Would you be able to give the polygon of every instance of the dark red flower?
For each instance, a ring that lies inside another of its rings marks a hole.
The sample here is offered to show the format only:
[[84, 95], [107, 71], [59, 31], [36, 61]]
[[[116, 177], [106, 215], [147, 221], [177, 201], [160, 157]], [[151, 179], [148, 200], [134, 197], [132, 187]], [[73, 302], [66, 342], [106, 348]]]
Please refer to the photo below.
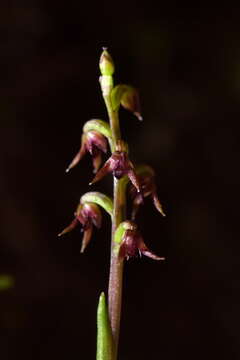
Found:
[[75, 228], [79, 223], [82, 225], [82, 231], [84, 232], [83, 237], [82, 244], [80, 252], [83, 253], [86, 247], [91, 239], [91, 237], [93, 229], [93, 225], [99, 228], [101, 227], [102, 217], [101, 212], [97, 204], [91, 203], [85, 203], [79, 205], [75, 213], [75, 217], [74, 219], [69, 226], [64, 229], [58, 236], [61, 236], [69, 232]]
[[165, 260], [165, 258], [163, 257], [159, 257], [150, 251], [145, 244], [141, 234], [138, 230], [136, 224], [132, 222], [128, 221], [129, 225], [129, 229], [125, 231], [123, 236], [122, 239], [121, 246], [120, 244], [119, 256], [129, 259], [130, 257], [134, 257], [142, 254], [146, 256], [155, 260]]
[[83, 134], [82, 137], [81, 145], [80, 149], [66, 170], [66, 172], [69, 172], [71, 168], [72, 168], [81, 160], [84, 155], [88, 152], [92, 155], [93, 161], [94, 173], [98, 170], [101, 164], [102, 160], [102, 152], [106, 153], [107, 151], [107, 139], [100, 133], [96, 131], [90, 131], [88, 132]]
[[148, 173], [142, 175], [138, 175], [139, 180], [141, 188], [141, 191], [140, 195], [132, 185], [130, 188], [130, 194], [133, 200], [132, 219], [134, 220], [141, 204], [143, 203], [143, 198], [150, 196], [151, 197], [155, 207], [162, 215], [162, 216], [166, 216], [163, 210], [162, 205], [159, 199], [157, 194], [157, 190], [154, 178], [154, 174], [153, 170], [149, 167], [152, 171]]
[[113, 173], [114, 177], [118, 179], [119, 179], [126, 175], [128, 176], [132, 184], [133, 184], [137, 191], [139, 193], [141, 189], [140, 184], [133, 165], [131, 161], [130, 161], [127, 153], [123, 148], [122, 143], [119, 142], [116, 147], [116, 150], [112, 155], [105, 163], [100, 170], [99, 169], [96, 175], [90, 184], [90, 185], [98, 181], [108, 174], [109, 173]]

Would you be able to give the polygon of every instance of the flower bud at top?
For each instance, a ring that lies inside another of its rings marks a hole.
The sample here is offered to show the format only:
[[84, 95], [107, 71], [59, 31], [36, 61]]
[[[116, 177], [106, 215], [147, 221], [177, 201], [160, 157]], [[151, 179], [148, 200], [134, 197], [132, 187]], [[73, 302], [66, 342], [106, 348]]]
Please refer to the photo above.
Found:
[[114, 72], [114, 64], [111, 55], [108, 53], [107, 48], [103, 48], [103, 51], [100, 57], [99, 67], [100, 67], [101, 74], [104, 76], [112, 76]]

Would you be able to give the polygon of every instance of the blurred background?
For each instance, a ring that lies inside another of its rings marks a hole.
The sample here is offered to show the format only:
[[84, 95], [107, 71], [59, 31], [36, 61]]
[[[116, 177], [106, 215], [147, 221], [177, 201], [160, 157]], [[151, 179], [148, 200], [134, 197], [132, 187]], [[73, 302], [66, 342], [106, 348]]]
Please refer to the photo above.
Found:
[[[239, 160], [238, 138], [240, 107], [240, 38], [239, 9], [228, 7], [186, 7], [173, 2], [158, 7], [129, 1], [118, 3], [100, 2], [25, 0], [1, 1], [0, 17], [1, 29], [1, 85], [0, 90], [1, 134], [1, 218], [0, 273], [14, 276], [15, 286], [0, 293], [0, 334], [1, 359], [13, 360], [21, 356], [26, 360], [71, 359], [95, 359], [96, 307], [100, 291], [107, 289], [109, 261], [110, 221], [105, 215], [102, 228], [94, 233], [94, 238], [83, 256], [79, 254], [81, 239], [80, 228], [60, 239], [56, 236], [71, 220], [81, 195], [89, 190], [88, 183], [92, 177], [91, 160], [88, 156], [66, 176], [64, 171], [79, 147], [82, 125], [91, 118], [107, 118], [98, 83], [99, 72], [98, 62], [102, 46], [107, 46], [114, 59], [116, 67], [116, 82], [130, 83], [139, 89], [144, 119], [143, 124], [123, 109], [120, 113], [123, 135], [130, 145], [131, 159], [136, 163], [147, 162], [156, 169], [158, 189], [167, 217], [162, 219], [149, 199], [139, 213], [138, 221], [146, 243], [157, 254], [168, 258], [163, 264], [146, 258], [129, 260], [125, 266], [123, 308], [119, 359], [200, 359], [205, 358], [240, 359], [239, 332], [240, 310], [238, 214]], [[93, 188], [111, 194], [111, 176]]]

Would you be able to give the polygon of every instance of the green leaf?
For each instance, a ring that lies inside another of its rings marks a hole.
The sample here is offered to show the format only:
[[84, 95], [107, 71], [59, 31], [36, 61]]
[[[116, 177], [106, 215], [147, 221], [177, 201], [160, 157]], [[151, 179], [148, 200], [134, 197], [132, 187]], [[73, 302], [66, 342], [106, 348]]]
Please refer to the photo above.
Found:
[[111, 198], [99, 192], [87, 192], [81, 197], [80, 202], [82, 204], [86, 203], [87, 202], [94, 203], [100, 206], [112, 217], [113, 211], [113, 202]]
[[111, 330], [108, 317], [108, 312], [104, 293], [102, 292], [100, 296], [99, 301], [97, 312], [97, 347], [96, 360], [112, 360], [113, 358], [113, 346]]

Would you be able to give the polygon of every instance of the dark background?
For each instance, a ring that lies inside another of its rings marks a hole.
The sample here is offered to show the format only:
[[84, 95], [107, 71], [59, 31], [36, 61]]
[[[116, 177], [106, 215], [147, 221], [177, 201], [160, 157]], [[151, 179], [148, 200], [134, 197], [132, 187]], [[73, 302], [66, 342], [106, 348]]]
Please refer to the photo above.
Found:
[[[121, 110], [121, 123], [124, 136], [130, 144], [131, 159], [136, 162], [147, 162], [156, 169], [158, 192], [168, 216], [163, 220], [148, 200], [138, 216], [140, 228], [148, 245], [154, 252], [167, 258], [164, 264], [145, 258], [128, 261], [125, 268], [123, 308], [119, 359], [135, 359], [240, 359], [239, 339], [239, 296], [239, 204], [237, 193], [239, 181], [238, 138], [240, 107], [240, 29], [238, 8], [222, 7], [187, 7], [173, 2], [156, 7], [149, 3], [122, 2], [118, 3], [67, 1], [21, 1], [1, 2], [0, 18], [1, 28], [1, 93], [0, 101], [1, 123], [1, 174], [0, 181], [2, 213], [1, 218], [0, 272], [15, 276], [15, 288], [0, 293], [1, 359], [95, 359], [95, 315], [99, 292], [107, 289], [110, 223], [105, 215], [102, 230], [94, 231], [94, 238], [84, 254], [79, 254], [81, 239], [80, 228], [60, 240], [57, 235], [71, 220], [80, 196], [89, 189], [88, 184], [92, 177], [90, 157], [86, 157], [68, 176], [63, 172], [79, 146], [82, 126], [89, 119], [94, 117], [107, 118], [98, 83], [98, 61], [102, 46], [108, 46], [116, 65], [116, 82], [130, 83], [140, 89], [144, 120], [141, 124], [128, 112]], [[111, 194], [111, 177], [93, 187]]]

